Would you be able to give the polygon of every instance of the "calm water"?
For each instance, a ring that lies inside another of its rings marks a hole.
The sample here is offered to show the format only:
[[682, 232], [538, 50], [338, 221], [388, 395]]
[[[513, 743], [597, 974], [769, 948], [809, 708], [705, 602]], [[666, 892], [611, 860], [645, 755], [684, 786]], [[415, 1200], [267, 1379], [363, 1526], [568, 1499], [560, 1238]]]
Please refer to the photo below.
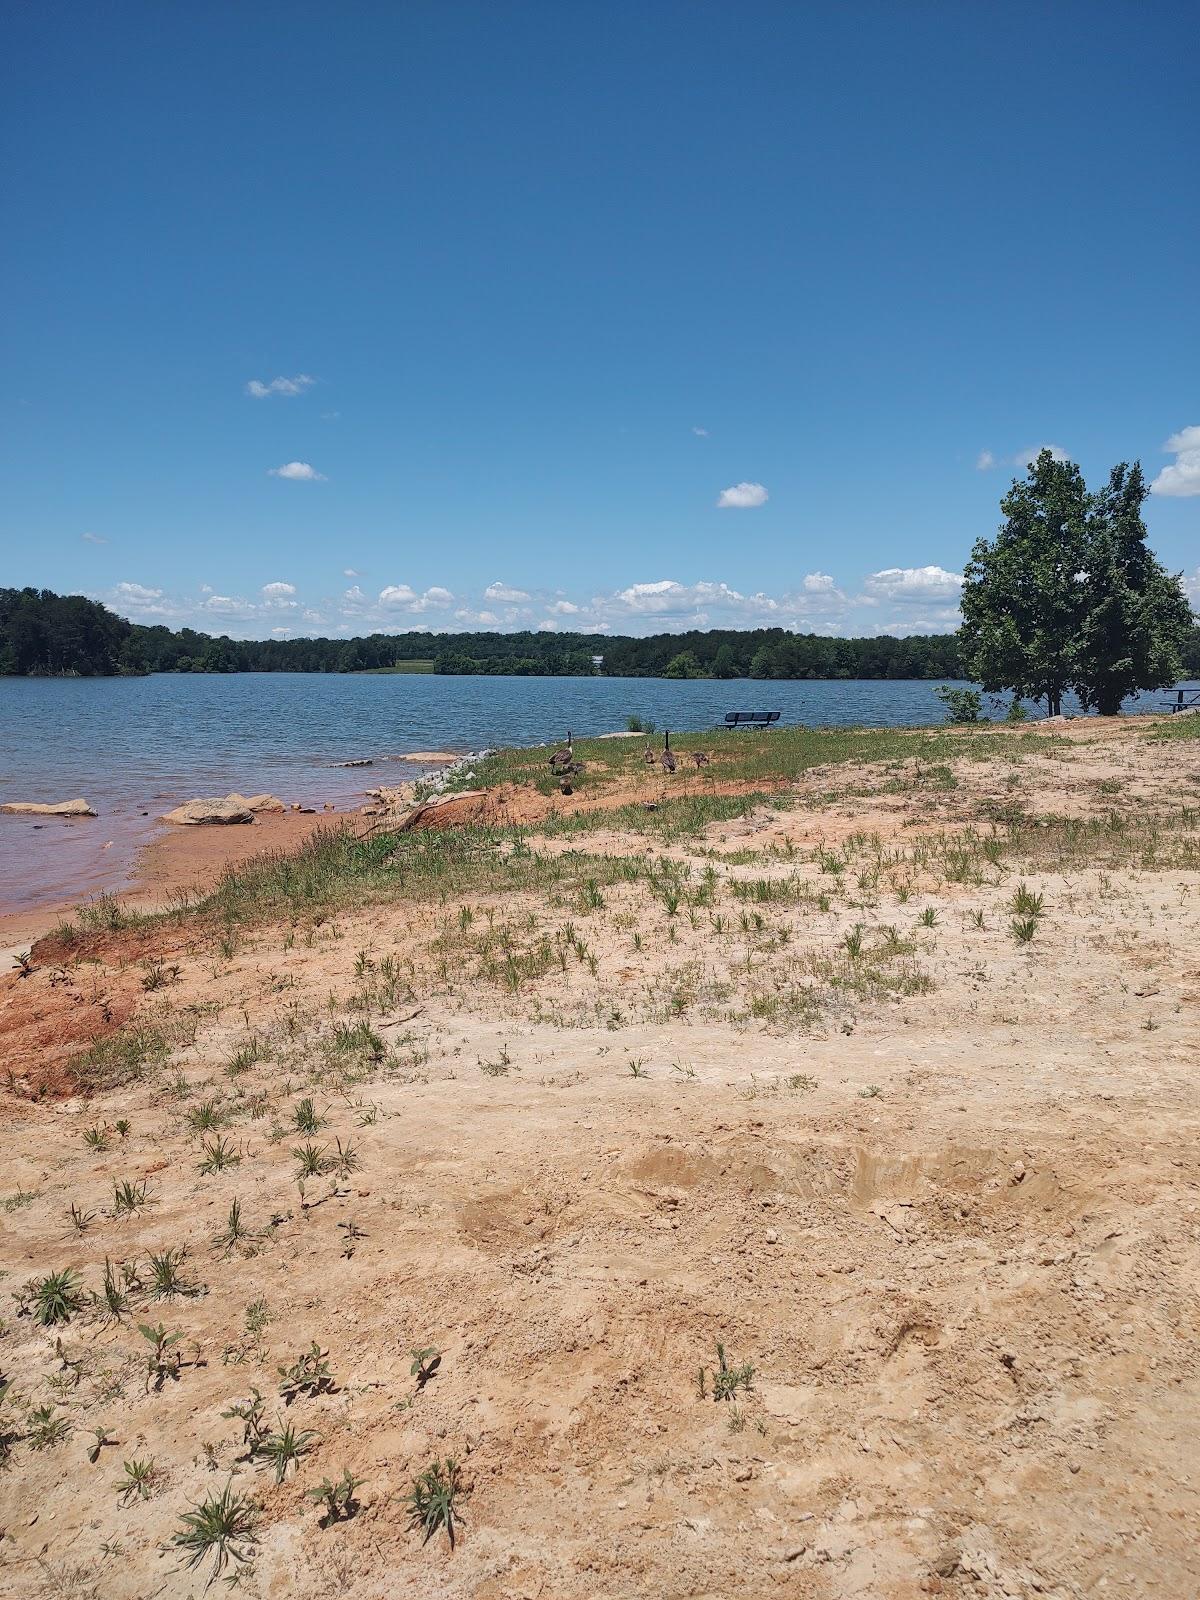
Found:
[[[125, 882], [137, 847], [154, 833], [160, 813], [191, 797], [267, 791], [310, 805], [357, 803], [366, 787], [412, 777], [419, 769], [403, 760], [405, 752], [529, 743], [617, 730], [632, 712], [678, 732], [710, 728], [730, 709], [779, 709], [784, 723], [886, 726], [939, 722], [943, 714], [929, 681], [669, 682], [665, 680], [455, 677], [430, 675], [358, 676], [291, 674], [242, 674], [58, 680], [0, 678], [0, 800], [60, 800], [83, 796], [101, 813], [94, 821], [0, 817], [0, 911], [59, 900], [101, 882]], [[375, 759], [372, 769], [340, 769], [333, 764], [361, 756]], [[1146, 696], [1139, 709], [1156, 709], [1163, 696]]]

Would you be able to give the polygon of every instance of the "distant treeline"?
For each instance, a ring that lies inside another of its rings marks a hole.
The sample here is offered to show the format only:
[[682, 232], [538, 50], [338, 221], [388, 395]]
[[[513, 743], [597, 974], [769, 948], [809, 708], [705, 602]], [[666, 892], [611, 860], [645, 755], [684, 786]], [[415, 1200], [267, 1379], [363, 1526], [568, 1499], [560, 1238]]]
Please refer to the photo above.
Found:
[[[352, 672], [391, 667], [399, 662], [433, 660], [436, 672], [455, 674], [591, 676], [596, 670], [592, 657], [602, 654], [605, 675], [626, 677], [804, 679], [944, 679], [962, 676], [955, 635], [837, 638], [788, 632], [778, 628], [741, 631], [720, 629], [643, 637], [602, 637], [561, 632], [373, 634], [362, 638], [247, 641], [127, 622], [94, 600], [29, 588], [0, 590], [0, 674], [31, 676], [141, 675], [150, 672]], [[1200, 627], [1193, 628], [1185, 653], [1185, 674], [1200, 677]]]

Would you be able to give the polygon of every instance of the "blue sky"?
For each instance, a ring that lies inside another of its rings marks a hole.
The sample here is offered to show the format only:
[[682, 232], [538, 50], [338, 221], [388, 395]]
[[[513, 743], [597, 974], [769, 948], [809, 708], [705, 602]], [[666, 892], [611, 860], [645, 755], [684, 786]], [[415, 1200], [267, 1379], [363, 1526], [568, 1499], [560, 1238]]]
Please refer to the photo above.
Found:
[[1186, 5], [599, 3], [232, 4], [48, 4], [6, 8], [0, 420], [0, 581], [88, 592], [132, 617], [243, 635], [489, 626], [578, 627], [611, 632], [772, 623], [836, 633], [952, 628], [962, 564], [1025, 452], [1052, 443], [1098, 480], [1114, 461], [1139, 456], [1158, 487], [1146, 509], [1154, 548], [1200, 590], [1200, 413], [1194, 11]]

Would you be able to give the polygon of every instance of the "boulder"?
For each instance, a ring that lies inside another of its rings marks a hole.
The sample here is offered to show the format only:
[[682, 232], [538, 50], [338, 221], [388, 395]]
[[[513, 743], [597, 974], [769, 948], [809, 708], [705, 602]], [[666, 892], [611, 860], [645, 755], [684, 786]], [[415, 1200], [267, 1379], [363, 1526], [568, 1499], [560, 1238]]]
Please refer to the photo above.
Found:
[[223, 799], [194, 799], [165, 814], [161, 820], [178, 825], [221, 824], [248, 824], [254, 822], [254, 815], [244, 796], [233, 794]]
[[[264, 793], [244, 799], [244, 803], [249, 810], [256, 814], [283, 814], [287, 808], [282, 800], [270, 794]], [[232, 794], [226, 798], [235, 802], [244, 798], [236, 794]]]
[[14, 802], [0, 804], [0, 812], [11, 814], [31, 814], [36, 815], [96, 817], [97, 813], [85, 799], [79, 798], [73, 800], [54, 803]]

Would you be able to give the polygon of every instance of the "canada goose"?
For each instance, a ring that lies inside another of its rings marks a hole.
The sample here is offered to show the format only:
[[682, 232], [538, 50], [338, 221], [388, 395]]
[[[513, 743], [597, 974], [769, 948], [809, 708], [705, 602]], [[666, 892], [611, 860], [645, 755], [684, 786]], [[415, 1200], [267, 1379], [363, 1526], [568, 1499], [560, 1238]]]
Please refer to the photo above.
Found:
[[566, 743], [553, 751], [549, 758], [549, 764], [552, 769], [561, 769], [569, 765], [573, 760], [572, 734], [569, 729], [566, 736]]
[[656, 757], [651, 746], [648, 742], [645, 747], [644, 755], [643, 759], [645, 764], [649, 766], [656, 764]]
[[692, 753], [695, 765], [697, 769], [710, 765], [710, 757], [706, 752], [696, 751]]
[[664, 746], [660, 758], [660, 763], [664, 771], [672, 774], [676, 771], [677, 765], [676, 757], [669, 747], [669, 731], [664, 731]]

